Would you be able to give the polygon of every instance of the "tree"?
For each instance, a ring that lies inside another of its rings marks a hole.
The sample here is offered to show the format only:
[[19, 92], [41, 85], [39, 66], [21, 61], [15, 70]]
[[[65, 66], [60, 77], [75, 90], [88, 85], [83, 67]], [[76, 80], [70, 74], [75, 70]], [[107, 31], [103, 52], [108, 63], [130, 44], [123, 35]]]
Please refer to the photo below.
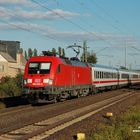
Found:
[[60, 47], [58, 47], [58, 55], [61, 56], [62, 56], [62, 50], [61, 52], [62, 48]]
[[26, 60], [28, 60], [27, 51], [25, 49], [24, 54], [24, 56]]
[[65, 51], [63, 47], [62, 52], [62, 56], [65, 57]]
[[88, 49], [87, 45], [87, 41], [85, 39], [83, 42], [83, 61], [86, 62], [87, 62], [87, 56], [88, 54], [87, 49]]
[[92, 52], [90, 53], [88, 52], [87, 58], [87, 62], [90, 63], [96, 64], [97, 63], [97, 59], [96, 54]]
[[[97, 62], [97, 58], [95, 53], [91, 52], [92, 53], [88, 52], [86, 54], [87, 59], [86, 57], [88, 63], [91, 63], [96, 64]], [[84, 61], [84, 56], [85, 58], [84, 54], [85, 56], [84, 52], [81, 57], [81, 61]]]
[[33, 54], [33, 52], [31, 48], [29, 48], [28, 51], [28, 58], [31, 58]]
[[56, 49], [54, 48], [52, 48], [52, 52], [55, 56], [56, 54]]
[[33, 56], [37, 56], [37, 49], [35, 48], [33, 52]]

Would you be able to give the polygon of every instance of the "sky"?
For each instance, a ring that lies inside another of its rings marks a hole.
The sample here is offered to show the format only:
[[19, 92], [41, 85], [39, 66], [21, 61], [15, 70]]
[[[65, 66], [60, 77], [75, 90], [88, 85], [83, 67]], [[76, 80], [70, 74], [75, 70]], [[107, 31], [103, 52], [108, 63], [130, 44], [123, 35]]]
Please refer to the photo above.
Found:
[[75, 43], [78, 45], [83, 46], [83, 41], [86, 40], [89, 52], [96, 53], [97, 57], [97, 63], [103, 65], [116, 67], [125, 66], [132, 69], [140, 69], [140, 20], [139, 16], [140, 10], [140, 0], [0, 0], [0, 40], [20, 41], [22, 50], [28, 50], [28, 48], [37, 49], [39, 54], [40, 53], [45, 50], [52, 50], [52, 48], [58, 48], [59, 46], [65, 49], [66, 54], [69, 57], [76, 56], [75, 52], [71, 49], [66, 49], [69, 46]]

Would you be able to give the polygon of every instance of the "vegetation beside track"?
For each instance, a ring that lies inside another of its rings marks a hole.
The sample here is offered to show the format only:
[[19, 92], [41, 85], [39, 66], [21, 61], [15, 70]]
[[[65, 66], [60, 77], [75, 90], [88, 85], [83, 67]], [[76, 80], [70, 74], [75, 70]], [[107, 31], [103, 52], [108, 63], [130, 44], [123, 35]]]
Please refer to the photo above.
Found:
[[7, 76], [2, 78], [0, 84], [0, 99], [12, 97], [16, 97], [21, 95], [22, 89], [22, 80], [23, 74], [19, 73], [20, 74], [16, 74], [18, 75], [14, 78]]
[[90, 138], [88, 139], [91, 140], [139, 140], [140, 136], [140, 105], [139, 105], [131, 107], [128, 111], [127, 111], [119, 116], [113, 119], [106, 119], [104, 123], [99, 124], [95, 131], [92, 133]]

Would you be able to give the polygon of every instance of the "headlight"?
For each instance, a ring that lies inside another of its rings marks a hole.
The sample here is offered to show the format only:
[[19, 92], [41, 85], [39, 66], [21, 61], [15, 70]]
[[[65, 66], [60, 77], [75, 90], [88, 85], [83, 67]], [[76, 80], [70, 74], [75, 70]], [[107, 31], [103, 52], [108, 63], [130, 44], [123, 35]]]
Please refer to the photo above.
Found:
[[43, 79], [43, 83], [49, 83], [47, 84], [52, 85], [53, 81], [52, 79]]
[[32, 83], [32, 79], [27, 79], [27, 83]]
[[51, 79], [50, 79], [48, 84], [51, 85], [53, 84], [53, 80]]
[[43, 83], [48, 83], [49, 81], [49, 79], [43, 79]]
[[24, 79], [24, 83], [26, 86], [27, 82], [27, 79]]

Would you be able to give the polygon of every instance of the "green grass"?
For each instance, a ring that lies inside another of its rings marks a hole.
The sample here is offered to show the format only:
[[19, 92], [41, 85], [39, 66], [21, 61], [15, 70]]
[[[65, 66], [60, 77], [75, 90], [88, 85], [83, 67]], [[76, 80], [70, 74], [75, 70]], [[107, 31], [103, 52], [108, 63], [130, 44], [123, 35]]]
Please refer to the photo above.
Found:
[[110, 122], [106, 120], [106, 122], [98, 125], [97, 130], [93, 132], [92, 133], [88, 140], [140, 140], [140, 132], [136, 133], [133, 132], [133, 130], [138, 130], [138, 127], [140, 127], [140, 106], [135, 106], [137, 107], [133, 107], [126, 112], [122, 114], [118, 117], [111, 120]]

